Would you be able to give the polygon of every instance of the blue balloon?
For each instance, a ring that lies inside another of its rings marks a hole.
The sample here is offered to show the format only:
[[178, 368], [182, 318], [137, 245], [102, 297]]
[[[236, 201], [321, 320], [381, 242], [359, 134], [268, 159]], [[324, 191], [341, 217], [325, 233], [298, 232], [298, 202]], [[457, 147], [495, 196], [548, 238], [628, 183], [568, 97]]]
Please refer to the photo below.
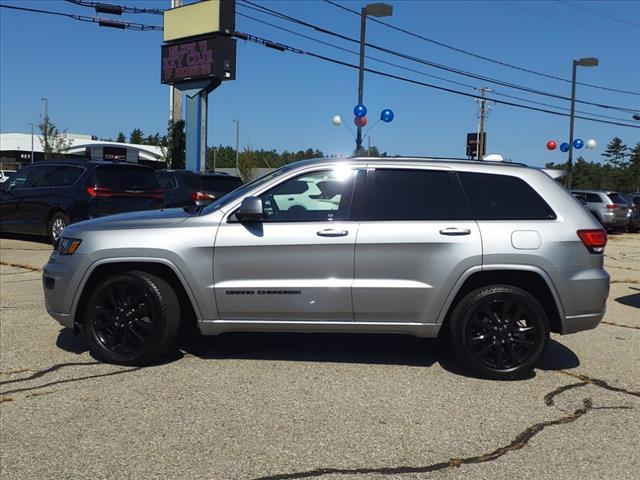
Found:
[[387, 122], [391, 122], [394, 118], [394, 114], [392, 110], [388, 109], [384, 109], [381, 113], [380, 119], [384, 122], [389, 123]]
[[579, 149], [581, 149], [584, 145], [584, 144], [583, 140], [578, 138], [579, 139], [575, 139], [573, 143], [574, 148]]
[[353, 111], [355, 116], [359, 118], [366, 116], [367, 112], [367, 108], [363, 105], [356, 105]]
[[567, 152], [569, 149], [569, 144], [565, 142], [566, 143], [562, 143], [559, 148], [563, 152]]

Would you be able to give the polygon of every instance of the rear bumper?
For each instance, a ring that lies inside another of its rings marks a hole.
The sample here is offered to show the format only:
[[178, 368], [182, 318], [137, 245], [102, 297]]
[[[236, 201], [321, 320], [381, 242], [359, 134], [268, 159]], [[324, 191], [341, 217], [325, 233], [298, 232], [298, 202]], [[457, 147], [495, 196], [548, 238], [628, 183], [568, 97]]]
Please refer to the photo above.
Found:
[[604, 311], [599, 313], [582, 315], [570, 316], [565, 317], [562, 323], [562, 330], [561, 334], [565, 335], [596, 328], [604, 317], [605, 313]]

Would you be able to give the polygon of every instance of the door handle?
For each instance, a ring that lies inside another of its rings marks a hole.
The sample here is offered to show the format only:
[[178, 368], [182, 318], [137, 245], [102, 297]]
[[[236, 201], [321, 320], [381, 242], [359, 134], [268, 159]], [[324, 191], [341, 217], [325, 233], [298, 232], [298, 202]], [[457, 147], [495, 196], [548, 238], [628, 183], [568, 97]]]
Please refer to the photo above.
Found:
[[449, 227], [439, 231], [440, 234], [450, 236], [457, 236], [468, 235], [471, 233], [470, 229], [453, 227]]
[[341, 230], [330, 228], [327, 229], [324, 229], [317, 232], [318, 237], [319, 236], [326, 237], [340, 237], [348, 235], [348, 231], [346, 230]]

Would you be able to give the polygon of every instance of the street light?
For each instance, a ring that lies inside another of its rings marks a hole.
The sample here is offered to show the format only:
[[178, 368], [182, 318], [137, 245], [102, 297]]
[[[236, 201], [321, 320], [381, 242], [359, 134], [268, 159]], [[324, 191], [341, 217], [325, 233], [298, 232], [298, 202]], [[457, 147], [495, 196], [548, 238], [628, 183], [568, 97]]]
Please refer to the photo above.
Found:
[[45, 152], [45, 160], [48, 160], [48, 131], [49, 127], [48, 108], [48, 98], [42, 97], [41, 99], [44, 103], [45, 113], [43, 123], [44, 126], [43, 131], [43, 145]]
[[32, 164], [34, 161], [34, 124], [30, 122], [31, 123], [27, 123], [31, 126], [31, 156], [30, 158]]
[[[366, 20], [366, 16], [381, 17], [391, 16], [394, 8], [390, 5], [383, 3], [373, 3], [361, 8], [361, 22], [360, 41], [359, 64], [358, 102], [358, 105], [362, 105], [363, 99], [364, 64], [365, 55], [365, 42]], [[361, 122], [357, 122], [356, 151], [356, 155], [358, 155], [362, 146], [362, 127]]]
[[240, 124], [239, 120], [234, 120], [232, 121], [236, 123], [236, 174], [240, 173], [239, 172], [239, 167], [238, 169], [239, 163], [239, 138]]
[[573, 60], [572, 81], [572, 88], [570, 112], [570, 121], [569, 144], [567, 170], [567, 188], [571, 188], [572, 184], [573, 151], [574, 121], [575, 96], [576, 84], [576, 72], [578, 66], [587, 67], [593, 67], [598, 66], [599, 62], [597, 58], [589, 57], [576, 60]]

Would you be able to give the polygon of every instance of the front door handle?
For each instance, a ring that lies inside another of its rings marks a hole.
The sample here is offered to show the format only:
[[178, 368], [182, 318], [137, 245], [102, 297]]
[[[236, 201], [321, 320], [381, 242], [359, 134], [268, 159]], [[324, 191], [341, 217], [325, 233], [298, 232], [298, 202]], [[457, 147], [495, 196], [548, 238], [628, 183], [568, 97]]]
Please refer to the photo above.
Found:
[[326, 237], [340, 237], [349, 235], [347, 230], [341, 230], [330, 228], [327, 229], [324, 229], [317, 232], [318, 237], [319, 236]]
[[440, 234], [450, 236], [457, 236], [468, 235], [471, 233], [470, 229], [453, 227], [449, 227], [439, 231]]

